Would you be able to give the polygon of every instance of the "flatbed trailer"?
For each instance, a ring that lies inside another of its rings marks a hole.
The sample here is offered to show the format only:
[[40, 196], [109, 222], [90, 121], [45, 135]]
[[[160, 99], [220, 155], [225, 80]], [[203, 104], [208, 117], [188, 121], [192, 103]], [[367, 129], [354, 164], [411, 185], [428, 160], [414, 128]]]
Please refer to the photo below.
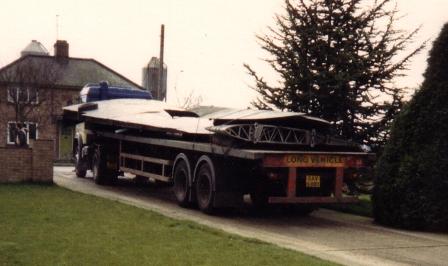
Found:
[[[112, 100], [100, 102], [83, 104], [64, 108], [64, 119], [78, 122], [74, 148], [77, 176], [84, 177], [87, 170], [92, 170], [95, 182], [99, 184], [109, 184], [114, 182], [122, 172], [130, 173], [142, 178], [147, 178], [172, 184], [174, 194], [179, 205], [184, 207], [196, 205], [205, 213], [213, 213], [217, 208], [228, 207], [237, 207], [242, 204], [244, 195], [250, 194], [252, 203], [258, 207], [262, 207], [268, 204], [295, 204], [310, 212], [319, 204], [357, 202], [357, 197], [343, 194], [343, 185], [353, 179], [357, 170], [364, 167], [369, 154], [361, 150], [355, 145], [320, 135], [315, 130], [323, 125], [323, 121], [311, 119], [302, 115], [291, 115], [264, 113], [251, 113], [245, 110], [237, 116], [229, 110], [216, 114], [199, 115], [194, 112], [172, 108], [152, 100]], [[305, 125], [298, 129], [290, 126], [298, 121]], [[189, 123], [193, 126], [184, 126]]]

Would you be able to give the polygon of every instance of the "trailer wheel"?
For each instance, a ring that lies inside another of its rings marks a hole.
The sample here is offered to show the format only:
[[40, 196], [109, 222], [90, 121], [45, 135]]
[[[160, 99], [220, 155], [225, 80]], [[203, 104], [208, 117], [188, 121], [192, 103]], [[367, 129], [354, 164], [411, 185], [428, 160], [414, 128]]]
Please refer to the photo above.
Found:
[[101, 146], [97, 146], [95, 149], [92, 162], [92, 166], [93, 178], [95, 183], [100, 185], [104, 185], [110, 182], [112, 180], [108, 175], [111, 173], [108, 173], [105, 155]]
[[213, 204], [215, 193], [213, 186], [213, 173], [211, 167], [208, 163], [204, 163], [200, 165], [199, 169], [196, 174], [195, 182], [196, 192], [197, 203], [200, 210], [205, 213], [210, 214], [215, 210]]
[[184, 207], [188, 207], [190, 203], [189, 198], [189, 170], [187, 165], [185, 161], [181, 160], [176, 164], [173, 175], [173, 180], [174, 184], [173, 188], [176, 199], [179, 206]]

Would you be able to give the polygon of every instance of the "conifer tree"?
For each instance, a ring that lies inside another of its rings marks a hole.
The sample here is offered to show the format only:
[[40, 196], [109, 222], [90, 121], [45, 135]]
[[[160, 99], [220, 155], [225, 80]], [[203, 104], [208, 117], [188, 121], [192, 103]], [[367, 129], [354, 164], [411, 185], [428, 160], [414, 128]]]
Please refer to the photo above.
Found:
[[443, 28], [441, 33], [434, 43], [428, 59], [428, 66], [424, 75], [425, 79], [420, 89], [409, 103], [397, 117], [392, 126], [390, 139], [386, 145], [377, 165], [373, 203], [375, 219], [381, 223], [389, 225], [415, 229], [426, 228], [435, 228], [448, 230], [448, 22]]
[[279, 75], [280, 79], [278, 86], [269, 85], [253, 68], [246, 64], [246, 68], [255, 81], [254, 88], [261, 96], [251, 104], [260, 109], [273, 108], [289, 111], [302, 112], [334, 122], [338, 135], [359, 143], [382, 143], [387, 136], [386, 129], [402, 105], [402, 89], [395, 87], [391, 81], [396, 77], [402, 75], [410, 59], [423, 48], [423, 44], [406, 54], [402, 53], [418, 31], [418, 28], [409, 33], [394, 28], [398, 12], [396, 8], [389, 8], [392, 0], [367, 1], [363, 0], [285, 0], [286, 14], [276, 16], [276, 28], [270, 28], [270, 33], [258, 37], [263, 49], [267, 51], [272, 57], [266, 60]]

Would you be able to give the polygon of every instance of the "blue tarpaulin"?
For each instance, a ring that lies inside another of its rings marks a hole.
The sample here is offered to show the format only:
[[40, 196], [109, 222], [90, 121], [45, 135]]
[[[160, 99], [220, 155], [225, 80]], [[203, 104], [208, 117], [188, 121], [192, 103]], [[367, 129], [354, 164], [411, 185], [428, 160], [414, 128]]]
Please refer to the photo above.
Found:
[[138, 89], [130, 87], [110, 86], [105, 82], [101, 82], [100, 84], [88, 84], [81, 90], [80, 94], [82, 103], [89, 102], [106, 100], [113, 99], [123, 99], [127, 98], [140, 99], [152, 99], [152, 95], [149, 91]]

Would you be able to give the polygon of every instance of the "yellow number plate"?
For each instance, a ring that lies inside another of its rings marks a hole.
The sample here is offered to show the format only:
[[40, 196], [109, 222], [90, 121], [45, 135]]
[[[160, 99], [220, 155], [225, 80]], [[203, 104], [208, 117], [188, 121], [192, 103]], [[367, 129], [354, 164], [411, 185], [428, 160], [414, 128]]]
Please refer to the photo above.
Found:
[[320, 176], [316, 175], [306, 175], [306, 187], [309, 188], [319, 188], [320, 186]]

